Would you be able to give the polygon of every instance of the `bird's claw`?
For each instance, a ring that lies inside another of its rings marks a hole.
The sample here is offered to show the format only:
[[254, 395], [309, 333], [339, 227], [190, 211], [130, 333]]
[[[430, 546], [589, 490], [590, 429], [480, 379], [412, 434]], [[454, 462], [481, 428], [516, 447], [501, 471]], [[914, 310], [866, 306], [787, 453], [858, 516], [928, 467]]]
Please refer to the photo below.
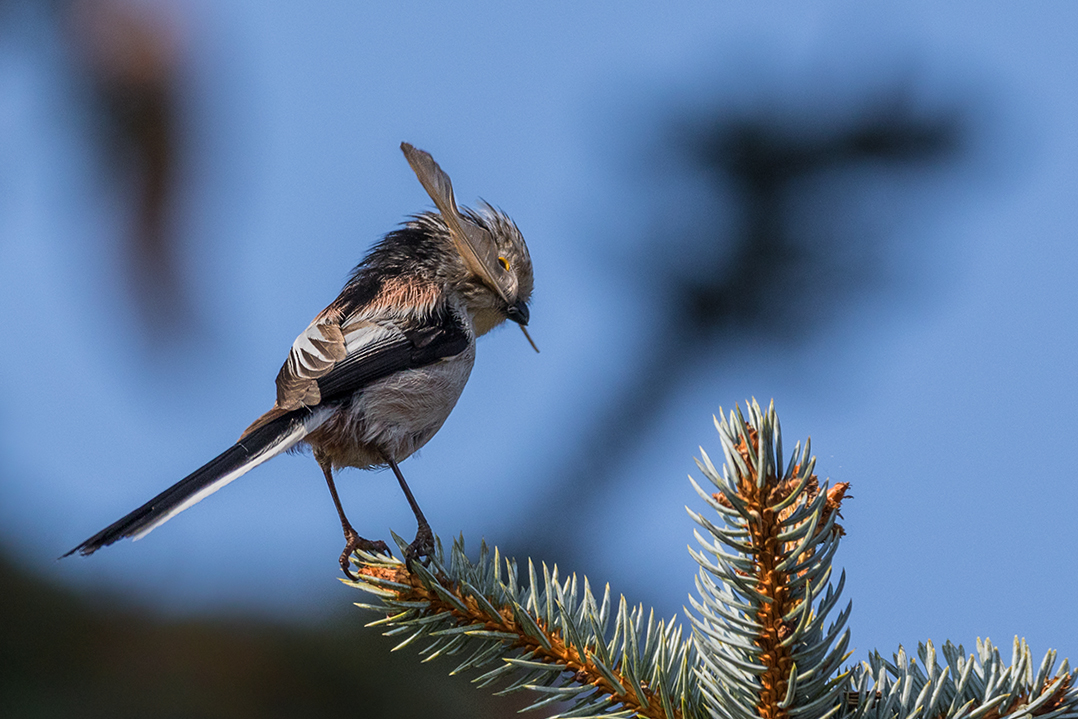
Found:
[[361, 537], [353, 529], [349, 528], [345, 531], [346, 545], [340, 557], [340, 565], [344, 574], [352, 581], [359, 579], [350, 570], [350, 557], [356, 550], [393, 556], [387, 544], [383, 540], [372, 541]]
[[407, 565], [422, 557], [421, 564], [425, 567], [429, 565], [431, 557], [435, 550], [433, 534], [428, 524], [421, 524], [417, 530], [417, 534], [413, 542], [406, 549], [404, 558]]

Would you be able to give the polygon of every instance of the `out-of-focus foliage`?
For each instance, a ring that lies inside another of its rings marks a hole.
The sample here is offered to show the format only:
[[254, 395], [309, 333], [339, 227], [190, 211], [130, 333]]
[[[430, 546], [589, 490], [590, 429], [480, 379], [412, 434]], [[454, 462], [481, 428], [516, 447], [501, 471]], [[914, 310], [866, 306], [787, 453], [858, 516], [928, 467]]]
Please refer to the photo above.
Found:
[[[439, 717], [512, 716], [515, 703], [495, 700], [449, 679], [433, 667], [417, 667], [405, 657], [387, 653], [390, 642], [342, 621], [308, 628], [237, 616], [170, 620], [110, 596], [88, 597], [38, 580], [0, 556], [0, 716], [10, 719], [56, 717], [118, 719], [215, 717], [219, 719], [316, 717]], [[418, 681], [428, 690], [414, 691]], [[333, 569], [327, 565], [327, 582]]]

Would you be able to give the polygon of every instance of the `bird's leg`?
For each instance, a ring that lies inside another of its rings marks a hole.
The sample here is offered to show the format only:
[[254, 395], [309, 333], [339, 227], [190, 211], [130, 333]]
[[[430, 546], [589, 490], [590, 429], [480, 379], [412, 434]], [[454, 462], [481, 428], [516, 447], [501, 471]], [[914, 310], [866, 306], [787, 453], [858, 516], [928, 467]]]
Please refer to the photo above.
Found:
[[430, 556], [434, 551], [434, 539], [432, 531], [428, 522], [418, 505], [401, 471], [395, 461], [387, 457], [386, 461], [394, 472], [416, 518], [418, 527], [416, 537], [406, 550], [405, 561], [409, 562], [422, 557], [424, 566], [428, 565]]
[[349, 571], [349, 557], [357, 549], [374, 553], [391, 554], [388, 547], [383, 540], [373, 541], [362, 538], [351, 525], [345, 514], [333, 479], [331, 462], [316, 456], [318, 462], [323, 471], [335, 506], [341, 522], [346, 544], [339, 561], [343, 572], [350, 580], [354, 581], [358, 578]]

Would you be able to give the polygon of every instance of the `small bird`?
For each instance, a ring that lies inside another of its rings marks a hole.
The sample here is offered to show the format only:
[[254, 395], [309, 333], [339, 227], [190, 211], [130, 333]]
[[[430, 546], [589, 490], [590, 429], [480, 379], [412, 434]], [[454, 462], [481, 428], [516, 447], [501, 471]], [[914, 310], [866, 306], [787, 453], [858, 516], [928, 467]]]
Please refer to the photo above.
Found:
[[405, 554], [408, 561], [429, 557], [434, 548], [433, 534], [398, 465], [430, 440], [446, 420], [466, 384], [474, 362], [476, 339], [508, 319], [518, 324], [533, 348], [539, 352], [526, 329], [533, 283], [532, 262], [523, 236], [511, 218], [485, 203], [479, 210], [457, 208], [450, 179], [428, 153], [403, 142], [400, 149], [438, 210], [418, 214], [382, 239], [355, 269], [339, 296], [298, 336], [276, 380], [277, 402], [245, 430], [236, 444], [165, 491], [63, 555], [90, 554], [121, 539], [141, 537], [265, 461], [288, 450], [309, 446], [324, 475], [347, 541], [339, 565], [350, 579], [349, 558], [355, 549], [388, 553], [387, 544], [362, 538], [347, 520], [334, 481], [333, 471], [348, 467], [366, 468], [391, 467], [415, 515], [419, 529]]

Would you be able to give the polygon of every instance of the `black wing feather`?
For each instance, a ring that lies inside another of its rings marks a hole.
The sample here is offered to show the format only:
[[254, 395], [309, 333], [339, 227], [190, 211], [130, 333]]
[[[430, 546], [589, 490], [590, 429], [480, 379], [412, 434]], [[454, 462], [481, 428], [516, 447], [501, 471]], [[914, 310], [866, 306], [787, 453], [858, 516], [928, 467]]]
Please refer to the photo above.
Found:
[[413, 326], [403, 330], [403, 335], [373, 343], [350, 355], [340, 362], [328, 373], [317, 381], [323, 404], [348, 397], [372, 382], [402, 370], [419, 368], [461, 353], [467, 348], [470, 338], [462, 319], [453, 312], [445, 311], [430, 315], [430, 324]]

